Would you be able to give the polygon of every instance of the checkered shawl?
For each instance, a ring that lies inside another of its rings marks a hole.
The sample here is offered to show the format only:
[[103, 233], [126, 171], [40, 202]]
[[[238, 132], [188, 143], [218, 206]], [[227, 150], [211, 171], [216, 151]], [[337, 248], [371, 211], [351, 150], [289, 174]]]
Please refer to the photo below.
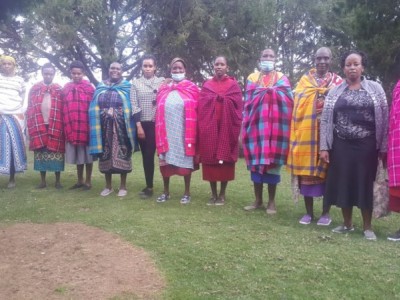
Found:
[[290, 141], [290, 147], [287, 165], [291, 170], [293, 175], [314, 176], [322, 178], [326, 178], [327, 164], [319, 160], [319, 121], [317, 111], [317, 102], [318, 98], [323, 98], [331, 88], [338, 85], [342, 82], [342, 78], [334, 73], [328, 73], [325, 81], [321, 82], [319, 86], [315, 76], [317, 69], [312, 69], [301, 78], [294, 91], [294, 105], [293, 116], [291, 124]]
[[157, 104], [155, 124], [156, 146], [158, 154], [166, 153], [169, 149], [166, 130], [165, 113], [165, 105], [168, 94], [172, 91], [176, 90], [184, 102], [185, 118], [185, 137], [184, 135], [185, 152], [187, 156], [193, 156], [196, 154], [197, 124], [197, 108], [199, 93], [199, 89], [195, 84], [188, 80], [182, 80], [180, 83], [164, 84], [159, 88], [159, 91], [157, 97]]
[[[205, 82], [200, 93], [198, 107], [199, 151], [201, 162], [207, 164], [218, 164], [219, 159], [225, 162], [236, 162], [238, 158], [238, 144], [242, 118], [243, 105], [241, 89], [235, 79], [230, 78], [229, 87], [225, 94], [221, 95], [216, 92], [215, 87], [215, 81], [212, 79]], [[216, 102], [221, 102], [222, 106], [221, 116], [219, 127], [217, 122], [216, 111]]]
[[388, 150], [388, 167], [389, 187], [400, 187], [400, 81], [398, 81], [394, 89], [393, 94], [389, 120]]
[[[63, 125], [62, 111], [61, 86], [53, 83], [49, 85], [47, 85], [41, 82], [34, 85], [29, 92], [27, 115], [27, 124], [29, 135], [29, 149], [33, 151], [46, 147], [48, 150], [61, 153], [65, 152], [65, 143]], [[51, 101], [51, 106], [49, 118], [48, 129], [46, 129], [41, 109], [44, 96], [47, 91], [50, 95]]]
[[257, 73], [249, 75], [246, 87], [242, 137], [243, 143], [244, 156], [248, 167], [262, 165], [285, 165], [288, 153], [290, 128], [293, 105], [293, 97], [289, 80], [281, 73], [277, 73], [274, 81], [271, 86], [267, 87], [263, 86], [263, 82], [259, 82]]
[[64, 130], [67, 141], [75, 145], [88, 145], [89, 139], [89, 120], [88, 111], [90, 103], [93, 97], [94, 88], [90, 82], [83, 79], [81, 82], [77, 83], [71, 82], [66, 84], [63, 89], [63, 108]]
[[133, 120], [132, 113], [132, 109], [130, 99], [130, 93], [131, 85], [127, 80], [122, 80], [121, 82], [114, 84], [108, 81], [103, 82], [99, 83], [96, 89], [94, 94], [93, 99], [90, 104], [89, 111], [90, 136], [89, 147], [89, 153], [93, 155], [98, 155], [103, 153], [102, 134], [102, 130], [101, 126], [100, 115], [101, 111], [98, 102], [99, 96], [111, 90], [117, 92], [122, 99], [124, 115], [125, 124], [128, 136], [131, 142], [132, 148], [135, 148], [136, 135], [136, 131]]

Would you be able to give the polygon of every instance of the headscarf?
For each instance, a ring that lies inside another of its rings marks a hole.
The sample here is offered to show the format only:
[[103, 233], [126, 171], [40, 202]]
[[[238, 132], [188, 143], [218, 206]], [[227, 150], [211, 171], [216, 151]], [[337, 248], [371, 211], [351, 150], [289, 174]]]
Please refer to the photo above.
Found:
[[16, 66], [16, 62], [14, 58], [10, 56], [3, 55], [2, 57], [1, 55], [1, 62], [6, 61], [13, 63], [14, 66]]
[[181, 58], [179, 57], [177, 57], [173, 59], [170, 64], [170, 68], [172, 68], [172, 67], [176, 62], [180, 62], [184, 65], [185, 69], [186, 69], [187, 66], [185, 61]]
[[14, 66], [13, 76], [14, 75], [15, 75], [16, 60], [12, 57], [11, 56], [3, 55], [4, 56], [0, 56], [0, 63], [3, 63], [4, 61], [11, 62]]

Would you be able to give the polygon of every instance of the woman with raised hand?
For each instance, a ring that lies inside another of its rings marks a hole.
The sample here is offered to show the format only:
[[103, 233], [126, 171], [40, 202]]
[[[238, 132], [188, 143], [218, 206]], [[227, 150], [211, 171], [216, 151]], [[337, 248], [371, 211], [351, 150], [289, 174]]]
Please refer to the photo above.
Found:
[[354, 231], [352, 216], [354, 206], [360, 208], [363, 220], [363, 227], [364, 237], [369, 240], [376, 240], [376, 236], [372, 229], [371, 223], [373, 207], [373, 183], [375, 179], [379, 156], [386, 164], [388, 118], [388, 108], [385, 93], [379, 83], [365, 79], [363, 75], [364, 70], [367, 65], [367, 55], [360, 51], [351, 51], [342, 55], [341, 66], [345, 75], [345, 81], [330, 91], [326, 99], [321, 117], [320, 140], [320, 157], [324, 162], [329, 164], [324, 197], [324, 205], [335, 205], [341, 208], [343, 217], [343, 224], [333, 229], [334, 233], [346, 233]]
[[187, 204], [191, 202], [190, 188], [191, 174], [195, 168], [195, 158], [197, 147], [197, 105], [199, 93], [198, 87], [192, 82], [186, 79], [186, 62], [181, 58], [176, 57], [172, 60], [170, 66], [171, 74], [171, 78], [166, 80], [160, 88], [157, 96], [156, 127], [156, 144], [157, 152], [159, 157], [160, 169], [163, 179], [164, 189], [163, 193], [157, 198], [157, 202], [161, 203], [167, 201], [170, 197], [169, 185], [171, 176], [176, 175], [183, 176], [185, 186], [184, 193], [180, 201], [181, 204]]
[[[228, 181], [234, 180], [235, 174], [235, 164], [238, 158], [238, 144], [242, 118], [243, 103], [241, 90], [237, 81], [233, 78], [227, 75], [228, 69], [227, 59], [223, 56], [218, 56], [214, 61], [214, 75], [212, 79], [205, 81], [201, 90], [198, 105], [199, 151], [200, 159], [202, 166], [203, 180], [210, 181], [211, 193], [211, 197], [207, 205], [224, 205], [225, 201], [225, 193]], [[217, 181], [221, 182], [219, 194], [217, 190]]]

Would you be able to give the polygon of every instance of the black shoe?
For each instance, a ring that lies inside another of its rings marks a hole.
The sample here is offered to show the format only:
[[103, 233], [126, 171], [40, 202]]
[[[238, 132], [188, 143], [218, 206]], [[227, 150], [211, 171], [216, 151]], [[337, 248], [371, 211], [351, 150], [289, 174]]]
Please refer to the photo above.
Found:
[[388, 240], [397, 242], [400, 241], [400, 230], [397, 231], [397, 232], [387, 237]]
[[144, 188], [140, 193], [139, 191], [139, 195], [142, 196], [140, 197], [144, 199], [149, 198], [153, 196], [153, 189], [150, 189], [146, 187], [147, 188]]

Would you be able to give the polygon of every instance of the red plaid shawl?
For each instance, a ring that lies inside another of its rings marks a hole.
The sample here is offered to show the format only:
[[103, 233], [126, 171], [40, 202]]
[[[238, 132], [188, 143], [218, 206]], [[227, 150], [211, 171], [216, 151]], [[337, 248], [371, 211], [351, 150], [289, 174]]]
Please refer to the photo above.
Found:
[[292, 115], [293, 103], [293, 96], [289, 80], [281, 73], [277, 72], [270, 75], [270, 85], [265, 86], [265, 78], [260, 77], [260, 72], [249, 75], [247, 83], [245, 96], [246, 100], [244, 109], [243, 126], [243, 145], [244, 155], [248, 167], [262, 165], [285, 165], [289, 148], [290, 123]]
[[389, 186], [392, 187], [400, 187], [400, 81], [398, 81], [396, 86], [393, 92], [392, 103], [390, 113], [389, 124], [388, 147], [388, 164]]
[[[29, 92], [29, 99], [27, 113], [27, 124], [30, 142], [29, 143], [29, 149], [33, 151], [46, 147], [48, 150], [61, 153], [65, 152], [65, 142], [63, 130], [62, 108], [61, 91], [62, 89], [60, 85], [56, 84], [45, 85], [42, 81], [34, 85]], [[46, 92], [49, 92], [51, 99], [51, 105], [48, 128], [46, 129], [41, 110], [41, 105], [43, 101], [43, 98]]]
[[65, 85], [62, 93], [64, 105], [63, 109], [64, 117], [64, 128], [66, 139], [69, 142], [75, 145], [88, 145], [89, 141], [89, 117], [88, 112], [90, 103], [93, 97], [94, 92], [94, 88], [89, 81], [83, 80], [78, 83], [70, 82]]
[[[232, 78], [228, 78], [228, 88], [224, 94], [219, 94], [216, 85], [216, 81], [212, 79], [205, 82], [201, 91], [198, 105], [199, 151], [201, 162], [207, 164], [217, 164], [219, 160], [226, 162], [236, 162], [238, 158], [238, 142], [242, 118], [243, 103], [241, 90], [236, 80]], [[216, 101], [222, 104], [221, 118], [218, 126], [216, 114]]]
[[159, 91], [157, 97], [157, 106], [155, 123], [156, 145], [158, 154], [166, 153], [169, 149], [166, 130], [165, 117], [165, 103], [169, 93], [174, 90], [176, 90], [184, 101], [185, 119], [185, 151], [187, 156], [194, 156], [196, 153], [197, 125], [197, 105], [199, 93], [199, 89], [195, 84], [188, 80], [184, 80], [178, 83], [164, 84], [159, 88]]

